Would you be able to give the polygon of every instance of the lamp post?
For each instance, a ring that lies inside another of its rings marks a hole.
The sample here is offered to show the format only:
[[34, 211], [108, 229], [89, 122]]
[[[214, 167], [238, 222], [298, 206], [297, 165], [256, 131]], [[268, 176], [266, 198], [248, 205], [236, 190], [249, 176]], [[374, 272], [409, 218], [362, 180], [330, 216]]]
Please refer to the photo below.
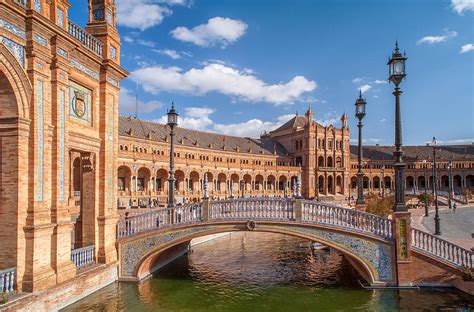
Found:
[[448, 201], [449, 209], [452, 209], [452, 187], [453, 183], [452, 178], [452, 167], [453, 165], [451, 159], [448, 164], [449, 181], [448, 182]]
[[425, 160], [423, 160], [424, 178], [424, 197], [425, 213], [425, 217], [428, 217], [429, 213], [428, 203], [427, 196], [427, 186], [426, 173], [427, 161]]
[[356, 205], [362, 206], [365, 205], [363, 190], [363, 182], [362, 159], [362, 120], [365, 115], [365, 109], [366, 101], [362, 97], [361, 89], [359, 92], [359, 97], [355, 103], [356, 109], [356, 113], [355, 115], [358, 119], [358, 131], [359, 129], [358, 138], [358, 174], [357, 172], [358, 180], [358, 190], [357, 196]]
[[433, 151], [433, 191], [435, 196], [434, 201], [435, 199], [435, 215], [434, 219], [435, 225], [435, 235], [441, 235], [440, 224], [439, 209], [438, 202], [437, 183], [436, 156], [436, 140], [434, 136], [432, 141]]
[[168, 178], [169, 183], [168, 202], [168, 207], [174, 207], [174, 190], [175, 186], [174, 167], [174, 128], [178, 123], [178, 114], [174, 107], [174, 102], [172, 102], [172, 107], [167, 113], [167, 117], [168, 119], [167, 124], [170, 128], [170, 165], [169, 180]]
[[385, 165], [382, 165], [382, 192], [382, 198], [386, 197], [385, 196]]
[[396, 42], [395, 50], [393, 51], [392, 55], [387, 64], [389, 67], [389, 80], [395, 84], [395, 88], [393, 94], [395, 97], [395, 145], [396, 149], [394, 153], [395, 161], [394, 167], [395, 171], [395, 201], [394, 212], [403, 212], [408, 211], [405, 201], [404, 178], [404, 171], [405, 165], [402, 158], [403, 153], [401, 149], [402, 143], [401, 113], [400, 110], [400, 96], [402, 92], [399, 87], [399, 85], [406, 75], [405, 72], [405, 65], [406, 57], [400, 53], [398, 46], [398, 42]]

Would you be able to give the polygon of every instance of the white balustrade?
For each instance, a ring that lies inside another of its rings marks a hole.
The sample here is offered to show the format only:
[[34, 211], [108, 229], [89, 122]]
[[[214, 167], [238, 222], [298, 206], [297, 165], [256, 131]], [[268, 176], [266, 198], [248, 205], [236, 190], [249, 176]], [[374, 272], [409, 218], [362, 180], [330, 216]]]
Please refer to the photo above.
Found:
[[430, 255], [448, 262], [458, 267], [464, 267], [473, 268], [473, 252], [433, 235], [420, 230], [412, 228], [411, 231], [411, 246]]
[[94, 244], [89, 246], [83, 247], [82, 248], [74, 249], [71, 252], [71, 259], [77, 268], [80, 268], [87, 265], [91, 264], [95, 262], [95, 248]]
[[210, 220], [234, 220], [238, 219], [249, 220], [249, 219], [256, 220], [294, 220], [293, 200], [285, 198], [272, 198], [257, 198], [241, 199], [211, 202], [210, 207]]
[[0, 293], [9, 293], [14, 291], [15, 281], [16, 268], [11, 268], [4, 270], [0, 270]]

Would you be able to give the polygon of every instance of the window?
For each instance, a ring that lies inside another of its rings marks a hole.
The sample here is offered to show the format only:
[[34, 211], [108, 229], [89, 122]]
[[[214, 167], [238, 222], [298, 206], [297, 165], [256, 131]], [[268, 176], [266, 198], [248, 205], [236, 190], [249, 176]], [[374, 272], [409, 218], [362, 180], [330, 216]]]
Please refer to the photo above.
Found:
[[144, 191], [144, 187], [145, 183], [144, 178], [138, 178], [137, 181], [137, 191]]
[[118, 182], [117, 187], [118, 191], [125, 191], [125, 177], [118, 177]]
[[62, 9], [58, 8], [57, 11], [57, 25], [61, 27], [62, 29], [64, 26], [64, 13]]

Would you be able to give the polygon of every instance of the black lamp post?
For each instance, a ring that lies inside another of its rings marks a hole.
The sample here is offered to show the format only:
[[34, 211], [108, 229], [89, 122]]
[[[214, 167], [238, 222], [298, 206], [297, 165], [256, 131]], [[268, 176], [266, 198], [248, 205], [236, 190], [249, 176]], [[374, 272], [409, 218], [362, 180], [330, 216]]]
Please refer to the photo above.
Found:
[[448, 184], [448, 203], [449, 209], [452, 209], [452, 199], [453, 195], [452, 192], [453, 188], [452, 173], [452, 165], [453, 167], [452, 161], [449, 161], [448, 166], [449, 179]]
[[429, 213], [428, 203], [427, 196], [427, 186], [426, 173], [427, 161], [425, 160], [423, 160], [424, 178], [424, 192], [425, 196], [424, 197], [425, 213], [425, 217], [428, 217]]
[[382, 198], [386, 197], [385, 196], [385, 165], [382, 165], [382, 192]]
[[168, 207], [174, 207], [174, 190], [175, 186], [174, 167], [174, 128], [178, 123], [178, 114], [174, 107], [174, 103], [172, 101], [172, 107], [167, 113], [168, 120], [167, 124], [170, 128], [170, 168], [169, 177], [168, 181], [169, 181], [168, 203]]
[[408, 211], [406, 204], [405, 206], [404, 173], [405, 164], [403, 162], [402, 157], [403, 153], [401, 149], [402, 143], [401, 112], [400, 114], [400, 96], [402, 92], [399, 87], [399, 85], [406, 75], [405, 72], [405, 63], [406, 59], [405, 54], [401, 54], [398, 47], [398, 42], [396, 42], [395, 50], [393, 51], [392, 55], [387, 64], [389, 67], [389, 80], [395, 84], [395, 89], [393, 93], [396, 99], [395, 104], [395, 145], [396, 149], [394, 153], [395, 161], [394, 167], [395, 171], [395, 201], [394, 212], [403, 212]]
[[365, 115], [365, 109], [366, 101], [362, 98], [362, 94], [360, 89], [359, 97], [355, 103], [356, 108], [356, 112], [355, 116], [359, 119], [358, 126], [359, 133], [358, 142], [358, 174], [357, 172], [358, 180], [358, 185], [356, 205], [364, 205], [365, 203], [363, 191], [363, 183], [362, 160], [362, 120]]
[[436, 140], [434, 136], [432, 141], [433, 151], [433, 189], [435, 204], [435, 215], [434, 219], [435, 225], [435, 235], [441, 235], [440, 225], [439, 208], [438, 203], [437, 182], [436, 158]]

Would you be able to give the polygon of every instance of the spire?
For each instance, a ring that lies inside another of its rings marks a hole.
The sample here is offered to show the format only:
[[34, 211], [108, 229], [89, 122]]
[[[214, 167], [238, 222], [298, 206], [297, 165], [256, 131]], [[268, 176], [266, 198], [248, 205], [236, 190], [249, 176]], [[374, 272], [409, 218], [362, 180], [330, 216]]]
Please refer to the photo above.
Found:
[[359, 99], [362, 99], [362, 92], [360, 88], [359, 91]]

